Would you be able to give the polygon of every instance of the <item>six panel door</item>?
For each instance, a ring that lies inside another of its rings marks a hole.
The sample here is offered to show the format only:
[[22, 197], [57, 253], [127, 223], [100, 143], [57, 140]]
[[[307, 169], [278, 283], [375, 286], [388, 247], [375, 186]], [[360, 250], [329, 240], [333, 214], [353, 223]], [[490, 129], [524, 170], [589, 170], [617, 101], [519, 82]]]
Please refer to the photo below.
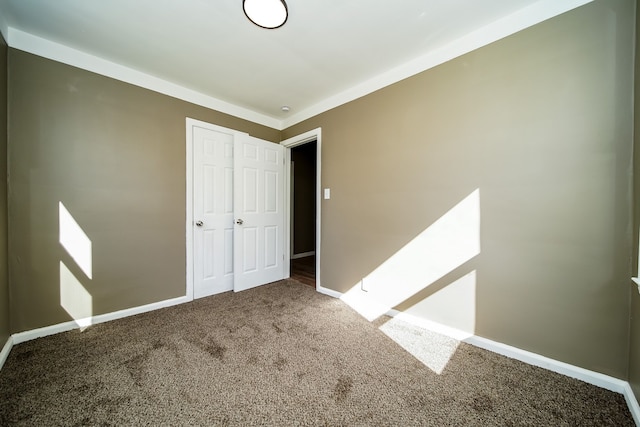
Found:
[[194, 299], [234, 289], [233, 288], [234, 276], [233, 253], [233, 167], [234, 134], [193, 126], [193, 164], [194, 266]]
[[239, 291], [283, 279], [284, 275], [284, 200], [283, 196], [284, 154], [284, 147], [276, 144], [246, 135], [242, 135], [234, 141], [234, 213], [235, 217], [234, 240], [234, 290]]

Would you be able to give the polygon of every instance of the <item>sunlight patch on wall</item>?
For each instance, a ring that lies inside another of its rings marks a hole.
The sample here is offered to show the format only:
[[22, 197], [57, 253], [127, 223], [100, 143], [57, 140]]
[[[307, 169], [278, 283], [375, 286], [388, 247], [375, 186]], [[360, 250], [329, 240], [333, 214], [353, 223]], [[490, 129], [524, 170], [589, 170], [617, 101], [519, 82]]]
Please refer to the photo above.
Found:
[[89, 279], [92, 279], [92, 242], [63, 204], [62, 202], [59, 202], [59, 242], [82, 270], [86, 274]]
[[60, 263], [60, 304], [80, 327], [89, 326], [91, 321], [92, 311], [92, 296], [75, 276], [61, 260]]
[[460, 342], [457, 340], [402, 321], [394, 318], [393, 318], [378, 328], [386, 335], [430, 369], [437, 374], [441, 374], [456, 351]]
[[[92, 242], [63, 204], [59, 201], [59, 242], [90, 281], [92, 278]], [[93, 305], [92, 296], [61, 259], [60, 263], [60, 304], [76, 323], [80, 327], [90, 326], [93, 313]]]
[[401, 249], [393, 255], [343, 295], [342, 299], [364, 317], [371, 321], [430, 285], [480, 253], [480, 190], [476, 189]]
[[476, 271], [474, 270], [414, 305], [405, 311], [405, 313], [427, 318], [427, 319], [470, 334], [475, 334], [476, 310]]

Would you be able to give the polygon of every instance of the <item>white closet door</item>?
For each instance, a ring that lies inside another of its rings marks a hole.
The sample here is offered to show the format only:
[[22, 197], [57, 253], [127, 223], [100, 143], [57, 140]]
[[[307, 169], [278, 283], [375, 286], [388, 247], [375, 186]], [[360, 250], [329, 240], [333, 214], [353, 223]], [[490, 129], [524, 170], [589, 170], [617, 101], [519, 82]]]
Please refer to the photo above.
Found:
[[234, 281], [233, 244], [234, 227], [233, 222], [233, 164], [234, 134], [193, 126], [193, 206], [194, 226], [193, 230], [194, 264], [194, 299], [226, 291], [232, 290]]
[[234, 142], [234, 216], [235, 220], [234, 233], [234, 291], [240, 291], [283, 279], [284, 275], [284, 199], [283, 195], [284, 185], [284, 147], [270, 142], [246, 135], [241, 135]]

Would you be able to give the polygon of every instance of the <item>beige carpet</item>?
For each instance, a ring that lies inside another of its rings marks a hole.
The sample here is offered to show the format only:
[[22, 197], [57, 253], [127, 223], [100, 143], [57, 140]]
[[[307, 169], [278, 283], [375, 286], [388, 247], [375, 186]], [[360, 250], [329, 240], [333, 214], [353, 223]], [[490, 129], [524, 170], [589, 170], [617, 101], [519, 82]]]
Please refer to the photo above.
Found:
[[[269, 425], [354, 426], [377, 425], [412, 426], [633, 426], [633, 421], [622, 396], [593, 386], [423, 331], [412, 330], [410, 326], [379, 321], [372, 325], [338, 300], [317, 293], [309, 287], [290, 280], [239, 293], [227, 293], [169, 308], [20, 344], [14, 347], [0, 375], [0, 425], [46, 426], [144, 425], [155, 426]], [[419, 353], [417, 359], [388, 336], [416, 338], [412, 345]], [[436, 368], [429, 366], [430, 358], [439, 359], [443, 354], [447, 359]]]

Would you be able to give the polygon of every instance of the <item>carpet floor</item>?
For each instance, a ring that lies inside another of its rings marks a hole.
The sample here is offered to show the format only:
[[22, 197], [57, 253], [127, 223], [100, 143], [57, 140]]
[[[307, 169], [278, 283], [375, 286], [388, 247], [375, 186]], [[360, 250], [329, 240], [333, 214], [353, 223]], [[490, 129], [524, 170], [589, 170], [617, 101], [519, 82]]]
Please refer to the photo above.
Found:
[[[313, 289], [290, 279], [239, 293], [225, 293], [176, 306], [18, 344], [12, 350], [0, 374], [0, 425], [57, 426], [131, 425], [200, 426], [226, 425], [323, 426], [629, 426], [635, 425], [622, 395], [388, 319], [369, 323], [341, 301], [319, 294]], [[399, 345], [396, 340], [409, 337], [411, 344]], [[404, 349], [418, 349], [416, 357]], [[429, 360], [440, 360], [436, 367]]]

